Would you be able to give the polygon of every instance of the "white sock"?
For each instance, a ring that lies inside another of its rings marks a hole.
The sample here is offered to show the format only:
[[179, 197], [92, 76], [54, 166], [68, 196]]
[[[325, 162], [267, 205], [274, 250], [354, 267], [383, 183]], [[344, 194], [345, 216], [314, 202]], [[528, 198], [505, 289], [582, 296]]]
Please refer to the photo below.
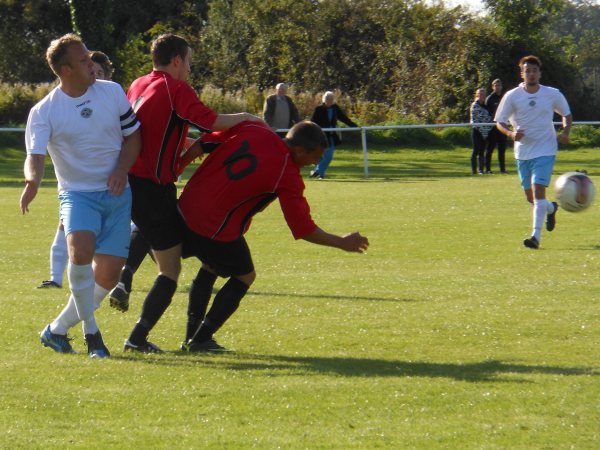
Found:
[[[109, 291], [101, 286], [95, 283], [94, 292], [94, 311], [99, 308], [103, 299], [105, 298]], [[95, 334], [99, 329], [95, 319], [95, 315], [93, 315], [88, 319], [82, 322], [82, 327], [84, 335], [88, 334]]]
[[68, 257], [67, 244], [64, 230], [59, 228], [56, 233], [50, 251], [50, 280], [62, 285], [63, 283], [63, 275], [68, 262]]
[[[50, 325], [50, 329], [52, 333], [64, 335], [67, 334], [68, 330], [80, 322], [80, 320], [73, 296], [71, 295], [67, 304], [59, 315]], [[94, 310], [98, 309], [109, 290], [107, 290], [95, 283], [94, 290]], [[99, 330], [92, 314], [91, 318], [83, 322], [83, 328], [84, 334], [94, 334]]]
[[92, 264], [78, 265], [70, 263], [67, 270], [71, 290], [77, 310], [78, 315], [80, 320], [88, 320], [94, 312], [94, 290], [95, 282]]
[[547, 203], [549, 202], [545, 199], [534, 199], [533, 210], [533, 229], [532, 236], [536, 237], [539, 243], [541, 240], [541, 231], [547, 212], [548, 208]]
[[68, 302], [64, 309], [62, 311], [50, 325], [50, 331], [53, 333], [63, 335], [67, 334], [68, 330], [75, 325], [80, 321], [75, 304], [72, 294], [71, 296], [70, 294]]
[[547, 214], [552, 214], [554, 211], [555, 213], [555, 208], [554, 204], [550, 201], [549, 200], [545, 200], [546, 202]]

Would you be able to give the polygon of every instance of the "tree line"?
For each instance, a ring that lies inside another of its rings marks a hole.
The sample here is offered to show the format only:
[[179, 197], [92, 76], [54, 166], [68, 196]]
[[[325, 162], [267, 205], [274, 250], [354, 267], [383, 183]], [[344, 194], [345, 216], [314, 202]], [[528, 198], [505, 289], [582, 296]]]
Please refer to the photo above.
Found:
[[133, 79], [150, 70], [149, 43], [158, 34], [169, 31], [184, 35], [193, 46], [194, 58], [191, 83], [199, 91], [210, 85], [226, 93], [268, 93], [277, 82], [284, 81], [291, 85], [294, 92], [314, 97], [326, 90], [338, 90], [369, 111], [373, 121], [391, 123], [411, 121], [441, 123], [466, 120], [475, 90], [481, 86], [488, 88], [492, 79], [502, 78], [506, 87], [516, 86], [520, 80], [516, 63], [521, 56], [536, 53], [544, 62], [542, 83], [560, 88], [569, 100], [576, 120], [597, 120], [600, 101], [600, 6], [593, 0], [484, 0], [484, 14], [476, 14], [462, 7], [449, 8], [443, 1], [401, 0], [207, 0], [200, 1], [132, 0], [125, 2], [109, 0], [0, 0], [0, 82], [11, 85], [50, 82], [55, 78], [46, 64], [44, 54], [50, 40], [72, 30], [81, 34], [89, 49], [102, 50], [110, 56], [116, 66], [115, 79], [126, 88]]

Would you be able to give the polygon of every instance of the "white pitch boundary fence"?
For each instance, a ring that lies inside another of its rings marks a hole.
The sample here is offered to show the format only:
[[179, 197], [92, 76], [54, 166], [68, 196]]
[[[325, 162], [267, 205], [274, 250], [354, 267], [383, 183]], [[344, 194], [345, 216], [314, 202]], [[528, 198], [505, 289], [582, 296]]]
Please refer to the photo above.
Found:
[[[402, 129], [437, 128], [462, 127], [485, 126], [495, 126], [495, 123], [479, 123], [475, 124], [465, 123], [457, 124], [426, 124], [404, 125], [392, 125], [364, 126], [352, 128], [323, 128], [324, 131], [347, 132], [360, 132], [362, 145], [364, 170], [365, 179], [369, 177], [368, 155], [367, 132], [375, 130]], [[577, 122], [573, 122], [573, 126], [582, 125], [600, 125], [600, 121], [581, 121]], [[24, 132], [26, 128], [18, 127], [16, 128], [0, 128], [0, 132]], [[278, 129], [277, 132], [285, 132], [289, 129]], [[563, 122], [555, 122], [555, 125], [560, 126]]]
[[[361, 138], [363, 154], [364, 174], [365, 178], [369, 177], [367, 136], [368, 131], [376, 130], [399, 129], [438, 128], [458, 127], [491, 126], [495, 126], [497, 123], [479, 123], [475, 124], [465, 123], [459, 124], [429, 124], [407, 125], [392, 125], [370, 126], [365, 126], [353, 128], [323, 128], [324, 131], [347, 132], [361, 132]], [[581, 121], [579, 122], [573, 122], [572, 125], [600, 125], [600, 121]], [[558, 126], [562, 126], [562, 122], [555, 122], [554, 124]], [[276, 131], [287, 131], [287, 129], [279, 129]]]

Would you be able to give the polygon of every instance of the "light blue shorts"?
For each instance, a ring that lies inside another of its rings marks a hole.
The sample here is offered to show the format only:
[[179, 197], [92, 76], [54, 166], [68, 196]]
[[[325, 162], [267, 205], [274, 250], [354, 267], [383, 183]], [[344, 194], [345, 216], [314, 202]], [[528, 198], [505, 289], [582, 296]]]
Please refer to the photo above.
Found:
[[516, 163], [521, 184], [524, 189], [531, 189], [533, 183], [541, 186], [549, 187], [556, 156], [542, 156], [528, 160], [517, 160]]
[[131, 205], [132, 200], [130, 188], [126, 188], [122, 195], [115, 197], [109, 191], [87, 192], [67, 191], [59, 194], [60, 208], [60, 217], [67, 235], [74, 231], [92, 231], [96, 236], [96, 253], [124, 257], [128, 256], [130, 237]]

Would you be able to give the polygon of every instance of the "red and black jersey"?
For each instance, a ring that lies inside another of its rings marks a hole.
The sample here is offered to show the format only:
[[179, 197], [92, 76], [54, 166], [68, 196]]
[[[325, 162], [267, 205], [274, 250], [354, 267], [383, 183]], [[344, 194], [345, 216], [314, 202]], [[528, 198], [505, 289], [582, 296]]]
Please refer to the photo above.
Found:
[[297, 240], [313, 232], [317, 227], [310, 215], [310, 208], [303, 194], [305, 186], [300, 173], [300, 168], [293, 162], [291, 153], [284, 141], [265, 124], [256, 122], [243, 122], [228, 130], [204, 135], [201, 140], [208, 145], [217, 147], [203, 162], [186, 185], [179, 199], [179, 208], [189, 228], [199, 235], [220, 241], [232, 241], [240, 237], [248, 230], [253, 216], [267, 207], [274, 199], [278, 197], [286, 222]]
[[129, 88], [127, 95], [141, 124], [142, 136], [142, 148], [139, 156], [129, 172], [135, 176], [150, 179], [159, 184], [166, 184], [176, 181], [179, 168], [181, 153], [185, 143], [189, 126], [192, 125], [204, 132], [210, 131], [218, 115], [202, 103], [192, 88], [186, 82], [173, 78], [170, 74], [160, 71], [154, 71], [135, 80]]

